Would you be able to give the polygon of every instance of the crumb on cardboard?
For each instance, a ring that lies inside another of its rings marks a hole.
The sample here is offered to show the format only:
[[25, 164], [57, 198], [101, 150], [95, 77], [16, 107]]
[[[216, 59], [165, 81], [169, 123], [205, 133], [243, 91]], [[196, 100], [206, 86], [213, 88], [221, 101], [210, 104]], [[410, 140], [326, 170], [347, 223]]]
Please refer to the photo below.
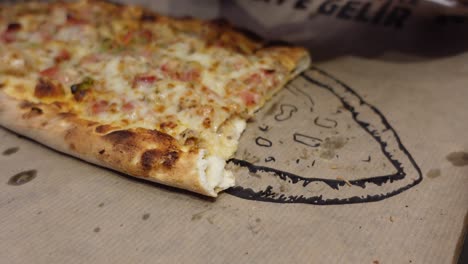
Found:
[[352, 186], [352, 185], [349, 180], [348, 180], [341, 176], [336, 177], [337, 180], [340, 180], [345, 182], [347, 184], [345, 185], [351, 186]]

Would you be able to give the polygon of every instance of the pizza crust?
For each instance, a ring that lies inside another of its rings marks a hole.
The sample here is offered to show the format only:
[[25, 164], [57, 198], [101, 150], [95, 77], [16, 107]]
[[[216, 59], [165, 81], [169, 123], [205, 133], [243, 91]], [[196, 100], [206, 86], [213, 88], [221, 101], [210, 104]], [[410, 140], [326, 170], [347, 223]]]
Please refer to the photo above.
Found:
[[[176, 31], [194, 33], [208, 46], [220, 46], [243, 56], [253, 56], [260, 60], [273, 61], [270, 66], [279, 73], [278, 81], [270, 86], [254, 104], [248, 105], [241, 109], [236, 107], [228, 110], [232, 112], [212, 136], [221, 133], [229, 136], [229, 144], [218, 144], [210, 137], [202, 144], [187, 145], [174, 137], [150, 127], [143, 128], [137, 123], [119, 127], [107, 119], [103, 119], [99, 122], [88, 120], [94, 118], [67, 112], [72, 101], [54, 102], [52, 86], [43, 84], [33, 98], [27, 96], [23, 89], [14, 89], [14, 82], [0, 83], [0, 92], [0, 125], [52, 148], [95, 164], [123, 172], [132, 176], [215, 197], [217, 193], [234, 185], [234, 176], [224, 168], [227, 159], [235, 152], [239, 138], [245, 128], [246, 120], [289, 81], [310, 66], [310, 57], [306, 50], [298, 47], [269, 45], [256, 38], [252, 38], [253, 33], [235, 28], [225, 22], [170, 18], [149, 12], [138, 7], [125, 6], [121, 7], [101, 1], [93, 1], [92, 5], [102, 5], [109, 14], [121, 13], [128, 17], [132, 23], [143, 22], [165, 24]], [[12, 74], [21, 79], [22, 75], [38, 69], [26, 69], [25, 72], [16, 72]], [[208, 144], [214, 144], [216, 148], [223, 148], [223, 151], [212, 151]], [[39, 98], [44, 103], [32, 103]], [[87, 1], [75, 3], [78, 5], [87, 3]], [[239, 97], [237, 93], [228, 96]], [[0, 72], [6, 71], [0, 67]], [[115, 89], [116, 85], [109, 85]]]
[[[19, 100], [8, 95], [0, 90], [0, 125], [61, 152], [77, 157], [88, 162], [125, 173], [135, 177], [191, 191], [208, 196], [216, 197], [219, 192], [233, 186], [236, 181], [231, 171], [224, 170], [225, 160], [217, 156], [206, 157], [203, 149], [182, 150], [177, 141], [169, 135], [158, 131], [141, 128], [124, 129], [83, 119], [74, 114], [62, 112], [60, 104], [52, 104], [34, 103], [24, 100]], [[268, 56], [276, 56], [291, 72], [288, 78], [271, 90], [256, 107], [252, 109], [250, 115], [259, 108], [288, 82], [309, 66], [310, 58], [304, 50], [300, 48], [271, 47], [260, 51]], [[240, 136], [245, 127], [245, 121], [237, 133], [226, 132]], [[225, 125], [238, 130], [239, 126]]]
[[[224, 170], [224, 162], [220, 163], [219, 158], [213, 157], [205, 157], [204, 151], [199, 149], [182, 150], [175, 139], [168, 135], [157, 131], [140, 128], [132, 129], [121, 129], [78, 118], [75, 114], [61, 113], [59, 104], [37, 104], [18, 100], [0, 91], [0, 124], [13, 131], [59, 151], [79, 158], [95, 164], [123, 172], [132, 176], [195, 192], [201, 194], [215, 197], [219, 191], [231, 187], [234, 183], [233, 174]], [[215, 170], [211, 174], [209, 170]]]

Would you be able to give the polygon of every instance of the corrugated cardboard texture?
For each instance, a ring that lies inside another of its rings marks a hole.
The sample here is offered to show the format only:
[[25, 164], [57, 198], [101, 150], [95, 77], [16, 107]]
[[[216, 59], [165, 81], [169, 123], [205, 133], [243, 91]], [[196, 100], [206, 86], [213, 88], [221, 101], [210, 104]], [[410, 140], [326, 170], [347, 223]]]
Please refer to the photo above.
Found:
[[238, 185], [214, 200], [155, 184], [144, 182], [66, 156], [0, 128], [0, 263], [11, 263], [452, 263], [456, 261], [468, 208], [468, 88], [468, 53], [448, 51], [449, 55], [417, 56], [388, 49], [368, 58], [357, 56], [325, 56], [311, 69], [292, 82], [258, 113], [242, 137], [238, 153], [230, 165], [236, 172]]

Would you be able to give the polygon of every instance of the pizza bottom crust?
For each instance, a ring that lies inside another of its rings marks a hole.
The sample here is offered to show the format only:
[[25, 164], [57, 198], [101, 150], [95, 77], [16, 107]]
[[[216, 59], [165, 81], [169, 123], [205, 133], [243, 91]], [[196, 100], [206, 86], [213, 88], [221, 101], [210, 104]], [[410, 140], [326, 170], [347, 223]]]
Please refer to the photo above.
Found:
[[16, 99], [0, 91], [0, 125], [13, 131], [59, 151], [101, 166], [123, 172], [132, 176], [191, 191], [216, 198], [218, 192], [234, 185], [234, 179], [232, 172], [224, 170], [225, 160], [216, 156], [206, 157], [204, 149], [192, 149], [186, 150], [173, 138], [166, 134], [153, 130], [138, 128], [122, 129], [79, 118], [73, 114], [63, 112], [59, 104], [51, 104], [33, 103]]

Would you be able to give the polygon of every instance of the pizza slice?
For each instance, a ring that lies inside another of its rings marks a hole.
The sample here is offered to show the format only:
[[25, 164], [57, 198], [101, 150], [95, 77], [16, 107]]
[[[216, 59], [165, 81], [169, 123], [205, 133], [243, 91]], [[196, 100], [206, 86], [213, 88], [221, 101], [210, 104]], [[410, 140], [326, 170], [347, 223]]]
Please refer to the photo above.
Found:
[[250, 38], [225, 23], [192, 19], [176, 19], [155, 14], [139, 7], [120, 5], [99, 1], [81, 1], [64, 3], [22, 3], [0, 7], [0, 125], [57, 150], [90, 162], [137, 177], [211, 196], [217, 196], [218, 192], [234, 185], [233, 173], [225, 169], [226, 160], [236, 152], [239, 138], [246, 126], [246, 121], [275, 93], [296, 75], [307, 68], [310, 62], [308, 53], [303, 48], [283, 46], [270, 46]]

